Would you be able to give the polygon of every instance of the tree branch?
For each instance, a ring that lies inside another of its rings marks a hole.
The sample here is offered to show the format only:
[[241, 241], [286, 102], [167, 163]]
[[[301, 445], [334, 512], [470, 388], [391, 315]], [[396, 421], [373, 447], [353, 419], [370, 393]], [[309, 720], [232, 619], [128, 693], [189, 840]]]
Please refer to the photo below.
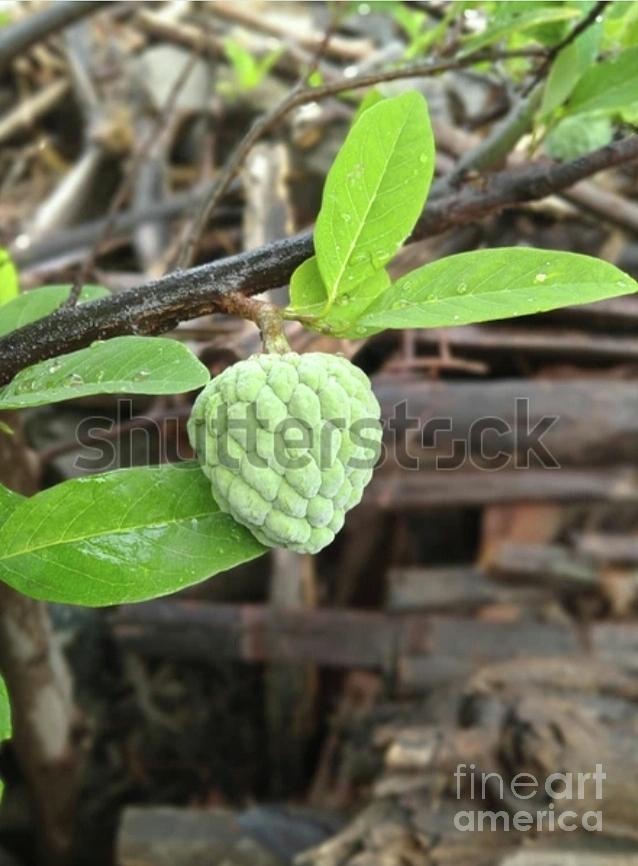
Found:
[[[313, 253], [312, 234], [308, 232], [251, 251], [232, 256], [185, 271], [177, 271], [160, 279], [97, 301], [59, 310], [47, 317], [15, 331], [0, 340], [0, 384], [7, 382], [20, 370], [36, 362], [86, 346], [92, 341], [130, 333], [153, 334], [168, 331], [181, 321], [220, 311], [230, 294], [239, 293], [249, 296], [287, 284], [294, 268]], [[638, 158], [638, 135], [633, 135], [566, 163], [535, 163], [492, 175], [476, 187], [466, 186], [459, 192], [429, 202], [413, 233], [412, 240], [441, 233], [451, 227], [469, 223], [513, 205], [542, 198], [564, 189], [597, 172]]]
[[52, 34], [58, 32], [79, 19], [91, 14], [108, 3], [98, 2], [74, 2], [74, 0], [64, 0], [64, 2], [53, 3], [41, 10], [3, 28], [0, 32], [0, 72], [4, 70], [9, 64], [13, 60], [33, 45]]
[[[535, 56], [539, 54], [538, 50], [521, 49], [516, 51], [496, 52], [476, 52], [461, 58], [454, 58], [437, 62], [424, 61], [405, 66], [348, 77], [343, 77], [317, 87], [304, 87], [304, 79], [279, 103], [268, 112], [259, 117], [233, 151], [224, 166], [209, 198], [203, 201], [196, 212], [181, 244], [177, 258], [177, 267], [188, 268], [193, 262], [198, 241], [215, 208], [222, 199], [241, 168], [248, 154], [257, 141], [268, 133], [289, 113], [296, 108], [309, 102], [317, 102], [351, 90], [360, 89], [387, 82], [409, 78], [430, 77], [448, 71], [465, 68], [481, 61]], [[541, 49], [540, 54], [544, 56], [545, 52]]]
[[561, 51], [575, 41], [577, 37], [594, 24], [609, 4], [610, 0], [598, 0], [591, 8], [587, 14], [578, 22], [562, 41], [552, 47], [538, 69], [526, 91], [527, 96], [545, 76], [549, 70], [554, 60]]

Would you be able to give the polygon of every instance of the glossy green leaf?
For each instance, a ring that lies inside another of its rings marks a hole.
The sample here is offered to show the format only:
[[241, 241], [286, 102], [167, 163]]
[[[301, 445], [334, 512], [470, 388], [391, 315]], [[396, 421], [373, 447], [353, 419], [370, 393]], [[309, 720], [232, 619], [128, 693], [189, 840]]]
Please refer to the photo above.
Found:
[[97, 606], [150, 599], [174, 592], [264, 553], [265, 549], [248, 531], [220, 511], [212, 497], [208, 481], [196, 463], [128, 469], [69, 480], [22, 501], [0, 525], [0, 578], [15, 589], [39, 600]]
[[319, 269], [331, 304], [341, 293], [350, 293], [354, 287], [371, 277], [391, 259], [412, 229], [424, 205], [434, 169], [434, 144], [425, 99], [414, 91], [378, 103], [366, 110], [350, 131], [326, 179], [320, 213], [317, 220], [314, 241]]
[[503, 319], [542, 312], [568, 305], [592, 302], [637, 291], [638, 284], [623, 272], [607, 262], [580, 254], [515, 247], [474, 251], [451, 256], [423, 266], [400, 279], [371, 305], [361, 318], [359, 325], [378, 330], [387, 328], [440, 327]]
[[[537, 8], [531, 8], [527, 5], [521, 4], [521, 14], [508, 14], [491, 25], [489, 21], [484, 31], [464, 38], [459, 56], [466, 56], [479, 50], [489, 45], [543, 24], [571, 19], [579, 15], [579, 10], [573, 6], [560, 6], [556, 4], [549, 6], [537, 4]], [[520, 4], [509, 3], [507, 5], [516, 9]]]
[[619, 55], [592, 66], [579, 81], [572, 94], [566, 107], [567, 111], [572, 114], [579, 113], [604, 112], [612, 113], [638, 103], [638, 47], [633, 47], [624, 51]]
[[19, 291], [18, 276], [15, 266], [8, 252], [4, 249], [0, 247], [0, 305], [4, 305], [12, 300], [17, 296]]
[[328, 333], [334, 336], [355, 338], [365, 336], [368, 332], [356, 323], [363, 313], [377, 297], [391, 285], [390, 277], [385, 269], [376, 272], [373, 276], [361, 283], [350, 293], [344, 293], [339, 296], [333, 305], [326, 310], [327, 294], [319, 272], [316, 257], [312, 257], [299, 266], [293, 274], [291, 282], [291, 305], [286, 312], [287, 318], [300, 318], [308, 329], [324, 333]]
[[586, 29], [581, 35], [558, 54], [551, 67], [545, 86], [539, 113], [541, 117], [547, 117], [567, 100], [579, 80], [595, 60], [601, 43], [603, 24], [599, 22]]
[[102, 393], [172, 394], [196, 389], [206, 384], [210, 377], [207, 369], [186, 346], [174, 340], [154, 337], [123, 336], [104, 341], [97, 341], [87, 348], [41, 362], [20, 372], [9, 384], [0, 390], [0, 410], [27, 408]]
[[[4, 741], [10, 738], [12, 733], [11, 712], [9, 697], [4, 679], [0, 676], [0, 742]], [[4, 787], [2, 780], [0, 780], [0, 801], [2, 798]]]
[[[52, 285], [25, 292], [2, 306], [0, 310], [0, 337], [12, 331], [44, 317], [54, 312], [68, 297], [71, 287], [67, 285]], [[78, 303], [84, 303], [110, 294], [104, 287], [89, 285], [83, 288]]]

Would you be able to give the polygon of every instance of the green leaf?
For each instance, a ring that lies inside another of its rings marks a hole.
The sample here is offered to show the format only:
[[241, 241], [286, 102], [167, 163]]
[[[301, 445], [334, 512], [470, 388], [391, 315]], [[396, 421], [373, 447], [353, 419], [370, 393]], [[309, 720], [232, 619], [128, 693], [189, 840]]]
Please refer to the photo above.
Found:
[[313, 256], [300, 264], [293, 272], [290, 283], [290, 310], [299, 315], [320, 315], [328, 301], [327, 292], [318, 268], [316, 256]]
[[262, 554], [266, 549], [244, 528], [219, 510], [211, 495], [209, 483], [197, 464], [193, 463], [129, 469], [69, 480], [22, 501], [0, 527], [0, 578], [15, 589], [34, 598], [54, 602], [99, 606], [144, 600], [172, 593]]
[[[579, 15], [579, 10], [574, 7], [552, 5], [554, 6], [541, 6], [537, 4], [540, 8], [529, 9], [522, 6], [520, 14], [512, 13], [497, 21], [494, 26], [488, 25], [483, 32], [465, 37], [462, 42], [462, 49], [456, 55], [460, 57], [473, 53], [491, 44], [542, 24], [571, 19]], [[508, 3], [506, 7], [517, 9], [519, 4]]]
[[[0, 742], [10, 739], [12, 732], [11, 713], [9, 697], [4, 679], [0, 676]], [[4, 787], [2, 780], [0, 780], [0, 801], [2, 798]]]
[[104, 341], [96, 341], [90, 347], [41, 362], [22, 371], [6, 386], [0, 390], [0, 410], [27, 408], [97, 394], [173, 394], [197, 389], [207, 383], [210, 377], [208, 370], [186, 346], [174, 340], [154, 337], [123, 336]]
[[[10, 704], [4, 680], [0, 676], [0, 742], [9, 739], [12, 731], [11, 726]], [[13, 511], [25, 498], [17, 494], [0, 484], [0, 524], [4, 523]], [[3, 787], [2, 779], [0, 782], [0, 800], [2, 799]]]
[[317, 220], [314, 240], [319, 269], [331, 303], [343, 292], [350, 293], [354, 287], [371, 277], [391, 259], [410, 232], [422, 210], [434, 170], [434, 143], [425, 100], [417, 92], [406, 92], [400, 96], [382, 101], [366, 110], [350, 131], [327, 177], [323, 192], [322, 206]]
[[579, 81], [565, 109], [571, 114], [579, 113], [604, 112], [612, 113], [638, 103], [638, 47], [631, 47], [614, 58], [605, 60], [590, 68]]
[[389, 275], [385, 269], [376, 272], [373, 276], [361, 283], [350, 293], [342, 293], [326, 312], [327, 293], [319, 272], [316, 257], [312, 257], [301, 264], [293, 274], [290, 289], [292, 304], [286, 311], [286, 317], [302, 319], [306, 328], [339, 337], [348, 337], [355, 338], [367, 335], [367, 330], [355, 324], [362, 314], [381, 293], [387, 290], [391, 283]]
[[613, 137], [613, 127], [609, 118], [604, 115], [579, 115], [564, 118], [549, 134], [544, 143], [544, 149], [553, 159], [568, 160], [574, 159], [609, 143]]
[[24, 497], [20, 495], [0, 484], [0, 522], [4, 522], [10, 514], [24, 499]]
[[539, 113], [541, 117], [546, 117], [566, 101], [581, 77], [590, 67], [597, 56], [602, 36], [603, 26], [600, 22], [593, 25], [586, 30], [575, 40], [558, 54], [551, 67], [545, 86]]
[[[12, 331], [44, 317], [54, 312], [68, 297], [71, 287], [67, 285], [50, 285], [26, 292], [5, 304], [0, 311], [0, 337]], [[78, 303], [90, 301], [110, 294], [104, 287], [88, 285], [83, 288]]]
[[17, 296], [19, 291], [18, 276], [16, 269], [11, 258], [6, 250], [0, 247], [0, 305], [3, 305], [12, 300]]
[[376, 87], [368, 90], [359, 104], [351, 122], [351, 126], [354, 126], [365, 112], [370, 108], [380, 102], [384, 101], [385, 97]]
[[638, 3], [613, 3], [608, 5], [604, 19], [604, 37], [603, 48], [614, 50], [635, 46], [638, 42]]
[[482, 250], [458, 254], [423, 266], [400, 279], [371, 305], [359, 321], [360, 325], [378, 330], [388, 328], [441, 327], [489, 321], [543, 312], [572, 304], [587, 303], [637, 291], [638, 284], [623, 272], [605, 261], [579, 254], [519, 247]]
[[224, 42], [224, 52], [233, 67], [240, 90], [252, 90], [259, 85], [282, 54], [284, 48], [277, 48], [258, 60], [239, 42], [228, 37]]

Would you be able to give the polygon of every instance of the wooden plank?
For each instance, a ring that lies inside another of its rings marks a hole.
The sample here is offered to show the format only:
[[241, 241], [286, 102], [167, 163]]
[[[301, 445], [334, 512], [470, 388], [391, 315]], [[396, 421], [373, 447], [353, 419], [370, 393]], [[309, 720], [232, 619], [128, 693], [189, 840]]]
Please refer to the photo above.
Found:
[[574, 630], [564, 626], [531, 621], [495, 622], [447, 617], [431, 617], [429, 627], [429, 652], [421, 654], [406, 654], [400, 658], [398, 669], [398, 687], [403, 694], [419, 694], [438, 686], [448, 685], [452, 682], [464, 679], [483, 666], [519, 658], [574, 657], [582, 650]]
[[121, 645], [147, 656], [203, 661], [224, 658], [242, 659], [247, 662], [313, 662], [324, 666], [393, 669], [400, 638], [405, 651], [423, 652], [427, 645], [428, 618], [424, 617], [393, 617], [380, 612], [337, 609], [279, 609], [257, 605], [230, 605], [199, 602], [152, 601], [142, 605], [125, 605], [118, 609], [111, 621], [115, 638]]
[[[516, 354], [545, 361], [592, 362], [618, 363], [638, 360], [638, 340], [634, 337], [602, 334], [593, 334], [583, 331], [543, 328], [530, 329], [522, 326], [467, 326], [445, 329], [445, 339], [451, 349], [467, 358], [482, 358]], [[428, 329], [419, 332], [418, 343], [426, 350], [436, 352], [441, 338], [441, 330]]]
[[489, 604], [502, 604], [535, 605], [547, 600], [548, 594], [543, 591], [510, 590], [491, 581], [481, 569], [470, 566], [427, 568], [418, 567], [396, 568], [390, 570], [387, 577], [387, 590], [386, 609], [397, 612], [416, 611], [454, 611], [458, 613], [469, 612]]
[[490, 573], [500, 580], [517, 583], [537, 585], [541, 584], [558, 591], [572, 592], [589, 592], [599, 587], [601, 576], [598, 568], [588, 557], [578, 554], [566, 547], [559, 545], [517, 544], [505, 543], [499, 550], [490, 566]]
[[597, 562], [610, 563], [621, 563], [629, 565], [638, 565], [638, 536], [627, 535], [612, 533], [599, 533], [587, 532], [578, 534], [574, 538], [576, 550], [590, 557]]
[[[393, 419], [392, 427], [386, 426], [386, 440], [393, 454], [395, 437], [403, 443], [406, 431], [412, 452], [417, 453], [416, 443], [422, 440], [430, 459], [422, 461], [422, 468], [433, 467], [436, 454], [450, 454], [454, 439], [466, 443], [468, 455], [479, 455], [482, 446], [489, 455], [501, 451], [508, 456], [524, 453], [527, 433], [544, 419], [556, 419], [543, 434], [541, 442], [560, 465], [591, 467], [608, 464], [635, 464], [638, 460], [638, 392], [632, 382], [597, 379], [526, 380], [516, 379], [485, 381], [432, 382], [417, 378], [383, 374], [374, 378], [374, 386], [385, 420]], [[497, 419], [504, 432], [485, 430], [484, 419]], [[410, 430], [407, 419], [418, 419], [421, 430]], [[451, 430], [444, 430], [437, 419], [451, 419]], [[529, 465], [536, 469], [540, 464], [532, 455]]]
[[470, 469], [445, 472], [432, 470], [408, 471], [388, 462], [376, 472], [364, 495], [364, 503], [370, 507], [393, 511], [464, 506], [482, 506], [501, 503], [534, 502], [585, 503], [601, 502], [638, 504], [638, 470], [632, 466], [611, 466], [605, 469], [575, 469], [571, 468], [515, 470], [507, 468], [493, 472]]

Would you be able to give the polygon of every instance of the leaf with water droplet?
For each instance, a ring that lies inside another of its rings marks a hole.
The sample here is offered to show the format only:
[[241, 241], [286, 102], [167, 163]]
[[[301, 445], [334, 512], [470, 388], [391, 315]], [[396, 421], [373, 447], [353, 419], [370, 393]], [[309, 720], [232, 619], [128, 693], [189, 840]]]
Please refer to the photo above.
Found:
[[29, 498], [18, 497], [0, 520], [0, 578], [17, 590], [46, 601], [97, 606], [139, 601], [172, 593], [266, 552], [252, 534], [220, 511], [210, 492], [210, 484], [197, 463], [184, 463], [179, 465], [128, 469], [66, 481]]
[[0, 389], [0, 409], [18, 409], [102, 393], [124, 393], [169, 394], [192, 390], [205, 384], [209, 379], [208, 371], [183, 344], [165, 338], [125, 336], [101, 342], [98, 351], [91, 347], [39, 363], [21, 372], [6, 386]]
[[[480, 250], [456, 255], [427, 264], [400, 279], [382, 294], [367, 309], [359, 321], [373, 332], [388, 328], [437, 327], [494, 320], [546, 311], [571, 304], [586, 303], [638, 290], [637, 284], [611, 264], [580, 254], [516, 247], [512, 248]], [[409, 300], [409, 307], [401, 308], [402, 299]]]
[[358, 337], [367, 334], [367, 329], [355, 331], [354, 324], [367, 307], [390, 285], [390, 279], [386, 271], [382, 269], [375, 271], [375, 275], [352, 289], [349, 285], [347, 290], [341, 294], [329, 305], [326, 291], [314, 256], [297, 268], [292, 277], [290, 291], [292, 303], [287, 310], [287, 318], [300, 318], [305, 326], [311, 330], [341, 337]]
[[434, 144], [426, 105], [422, 96], [415, 92], [406, 92], [394, 98], [380, 101], [365, 111], [351, 129], [326, 179], [320, 212], [317, 219], [314, 240], [319, 272], [331, 303], [346, 286], [363, 284], [384, 266], [409, 234], [422, 210], [430, 185], [434, 162]]
[[[71, 285], [50, 285], [24, 292], [2, 306], [2, 313], [0, 317], [0, 336], [4, 336], [14, 330], [38, 320], [52, 313], [63, 304], [68, 297]], [[82, 290], [77, 303], [85, 303], [109, 295], [109, 291], [102, 287], [93, 285], [86, 285]]]

